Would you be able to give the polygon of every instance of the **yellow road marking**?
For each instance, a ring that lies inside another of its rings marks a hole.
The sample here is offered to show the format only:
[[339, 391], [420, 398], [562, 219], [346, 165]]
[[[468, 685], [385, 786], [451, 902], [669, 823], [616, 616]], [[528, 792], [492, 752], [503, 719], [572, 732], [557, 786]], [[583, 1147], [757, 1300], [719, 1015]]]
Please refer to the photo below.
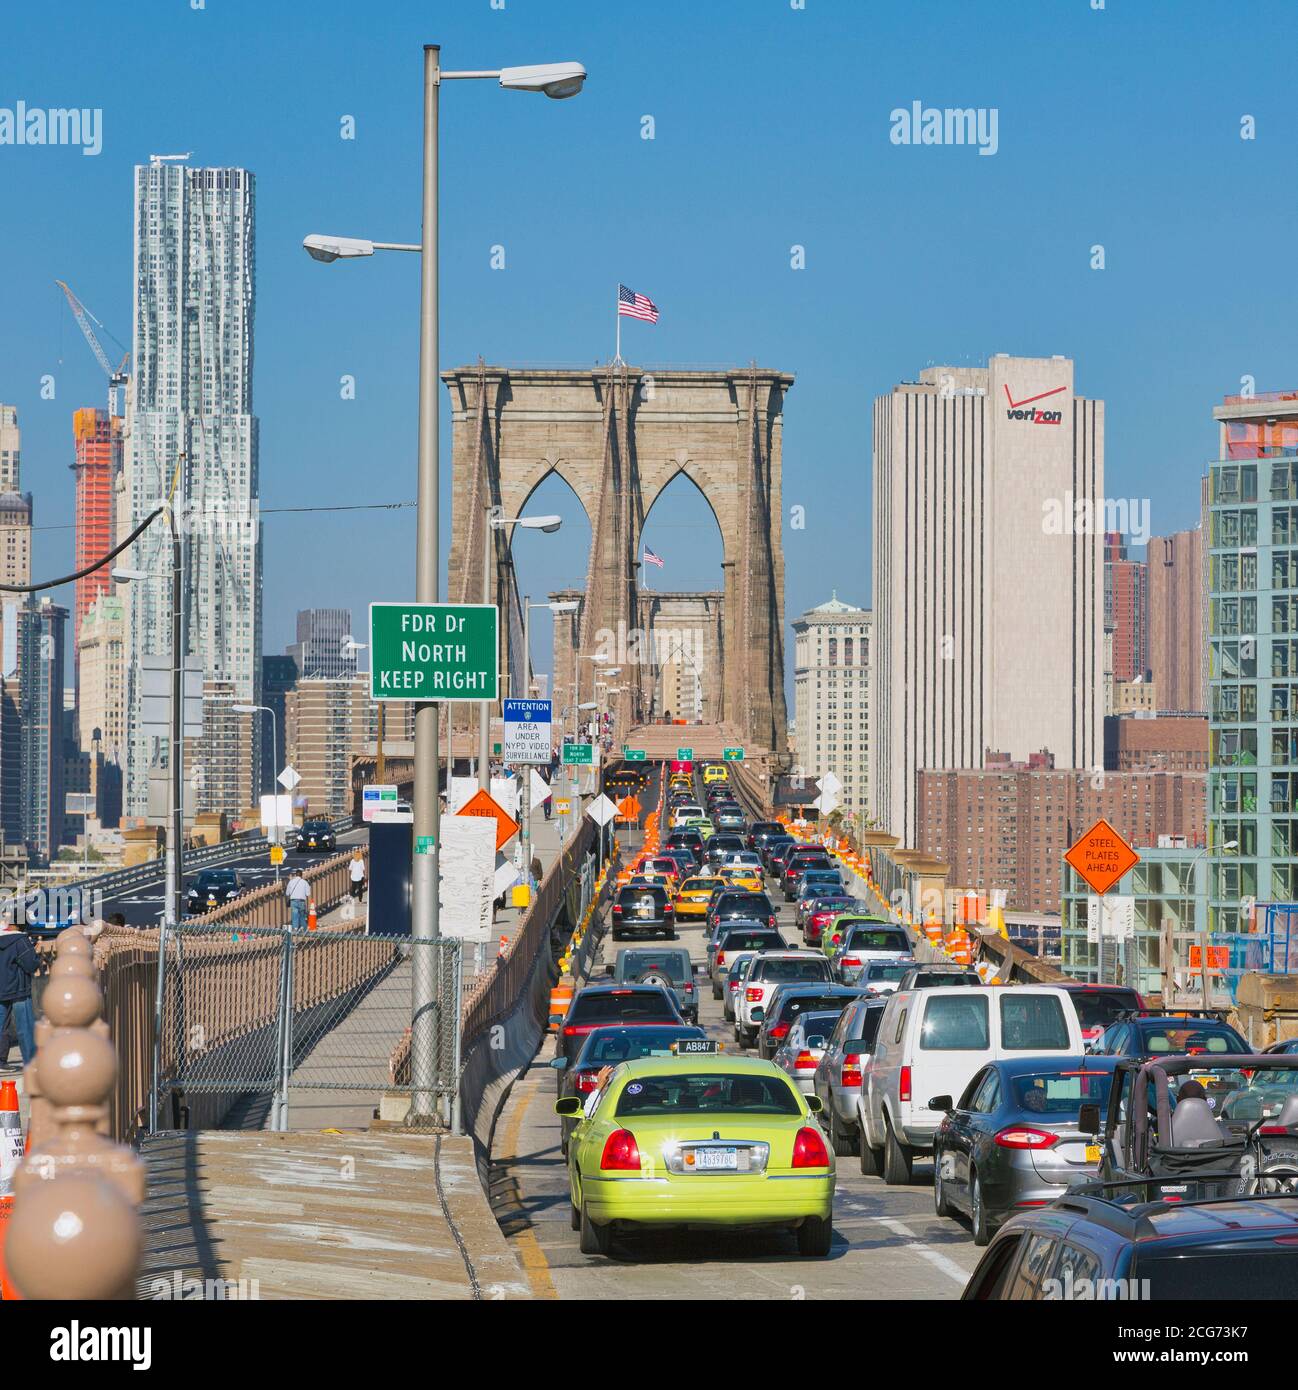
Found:
[[[512, 1238], [534, 1297], [540, 1299], [558, 1299], [558, 1293], [551, 1276], [548, 1261], [531, 1225], [525, 1226]], [[525, 1078], [523, 1085], [523, 1091], [506, 1126], [503, 1146], [512, 1160], [518, 1158], [518, 1146], [522, 1124], [537, 1089]]]

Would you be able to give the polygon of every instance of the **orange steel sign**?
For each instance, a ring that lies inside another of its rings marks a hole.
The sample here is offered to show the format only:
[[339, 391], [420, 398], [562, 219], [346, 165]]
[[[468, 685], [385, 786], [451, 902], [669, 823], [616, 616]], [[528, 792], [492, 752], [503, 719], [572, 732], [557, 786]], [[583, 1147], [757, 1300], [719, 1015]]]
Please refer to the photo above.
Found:
[[[1207, 964], [1209, 969], [1219, 971], [1228, 969], [1230, 964], [1230, 952], [1228, 946], [1208, 946]], [[1189, 965], [1192, 970], [1202, 970], [1203, 953], [1202, 948], [1198, 945], [1191, 945], [1189, 949]]]
[[1140, 856], [1107, 821], [1101, 818], [1067, 851], [1064, 858], [1096, 894], [1103, 895], [1126, 873], [1140, 861]]
[[492, 817], [496, 822], [496, 848], [498, 852], [519, 829], [519, 824], [484, 790], [480, 789], [460, 810], [457, 814], [463, 816]]

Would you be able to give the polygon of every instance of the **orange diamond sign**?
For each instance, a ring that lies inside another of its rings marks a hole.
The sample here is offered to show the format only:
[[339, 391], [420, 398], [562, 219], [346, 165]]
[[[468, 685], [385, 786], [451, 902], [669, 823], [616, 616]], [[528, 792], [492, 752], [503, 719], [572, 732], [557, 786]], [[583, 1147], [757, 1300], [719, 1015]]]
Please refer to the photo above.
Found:
[[480, 789], [460, 810], [457, 814], [463, 816], [493, 817], [497, 823], [496, 840], [496, 848], [498, 852], [519, 829], [519, 825], [491, 796], [487, 791]]
[[1107, 821], [1101, 818], [1066, 852], [1065, 859], [1096, 894], [1103, 895], [1126, 873], [1140, 861], [1140, 856]]

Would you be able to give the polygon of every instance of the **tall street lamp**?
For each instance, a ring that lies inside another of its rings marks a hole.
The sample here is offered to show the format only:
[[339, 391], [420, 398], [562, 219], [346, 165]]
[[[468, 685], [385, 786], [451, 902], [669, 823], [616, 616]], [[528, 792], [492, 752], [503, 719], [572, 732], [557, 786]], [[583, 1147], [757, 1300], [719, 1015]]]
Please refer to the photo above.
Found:
[[[439, 95], [443, 80], [496, 78], [503, 89], [540, 92], [556, 100], [576, 95], [587, 75], [581, 63], [569, 62], [481, 71], [442, 72], [439, 45], [424, 45], [420, 328], [416, 587], [417, 602], [438, 602], [440, 567], [439, 542]], [[439, 845], [440, 835], [438, 709], [433, 701], [416, 704], [413, 827], [415, 846], [426, 845], [430, 851], [413, 855], [412, 892], [412, 935], [429, 943], [439, 938]], [[412, 1028], [411, 1037], [412, 1119], [433, 1115], [433, 1090], [437, 1081], [437, 1022], [440, 1005], [436, 945], [415, 946], [412, 962]], [[398, 243], [379, 243], [313, 234], [303, 242], [309, 256], [327, 262], [371, 255], [376, 250], [409, 249]], [[455, 1018], [455, 1068], [459, 1063], [459, 1018]], [[458, 1096], [453, 1102], [452, 1127], [459, 1131]]]
[[[270, 726], [272, 746], [272, 759], [273, 789], [272, 793], [273, 817], [271, 836], [272, 844], [278, 845], [280, 829], [278, 779], [279, 775], [276, 718], [274, 709], [265, 705], [236, 703], [231, 706], [232, 711], [236, 713], [251, 714], [260, 712], [270, 716]], [[278, 859], [274, 865], [276, 883], [280, 881], [280, 865]]]

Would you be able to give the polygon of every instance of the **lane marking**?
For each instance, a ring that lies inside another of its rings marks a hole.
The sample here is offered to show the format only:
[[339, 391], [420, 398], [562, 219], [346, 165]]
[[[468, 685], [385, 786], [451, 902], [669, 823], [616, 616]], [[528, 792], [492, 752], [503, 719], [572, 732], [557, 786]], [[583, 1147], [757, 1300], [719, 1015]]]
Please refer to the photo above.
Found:
[[[552, 1277], [548, 1260], [537, 1238], [534, 1227], [529, 1223], [510, 1239], [516, 1246], [519, 1259], [535, 1298], [556, 1300], [560, 1297]], [[518, 1159], [518, 1147], [523, 1121], [537, 1090], [525, 1073], [517, 1101], [505, 1126], [504, 1147], [511, 1161]], [[516, 1190], [521, 1193], [521, 1187], [515, 1179]], [[518, 1212], [522, 1213], [522, 1203], [518, 1200]]]
[[868, 1218], [905, 1238], [907, 1244], [903, 1247], [912, 1251], [952, 1278], [963, 1286], [969, 1281], [970, 1273], [940, 1251], [920, 1240], [910, 1228], [900, 1221], [893, 1218], [876, 1217]]

